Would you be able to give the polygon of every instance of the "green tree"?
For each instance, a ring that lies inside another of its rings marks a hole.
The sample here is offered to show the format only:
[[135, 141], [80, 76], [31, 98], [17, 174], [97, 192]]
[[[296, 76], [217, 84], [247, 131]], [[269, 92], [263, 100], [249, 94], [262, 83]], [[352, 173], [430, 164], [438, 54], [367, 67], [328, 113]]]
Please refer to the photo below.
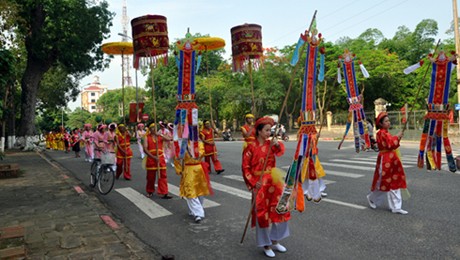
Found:
[[67, 126], [71, 129], [78, 128], [82, 128], [85, 123], [91, 123], [95, 126], [95, 121], [91, 120], [92, 115], [91, 114], [91, 113], [86, 110], [80, 108], [76, 108], [73, 112], [68, 115], [68, 119], [66, 122], [66, 126]]
[[27, 0], [23, 1], [15, 0], [5, 0], [17, 8], [18, 23], [16, 32], [18, 37], [23, 37], [27, 54], [27, 64], [21, 82], [22, 92], [21, 105], [21, 114], [19, 136], [33, 135], [35, 131], [35, 111], [37, 96], [41, 81], [45, 73], [58, 64], [64, 68], [67, 73], [74, 75], [78, 78], [88, 74], [92, 69], [102, 69], [104, 65], [103, 52], [99, 49], [103, 39], [107, 39], [113, 14], [108, 11], [108, 5], [106, 1], [90, 2], [83, 0], [56, 1], [46, 0]]
[[37, 109], [41, 111], [48, 109], [52, 109], [62, 107], [66, 107], [69, 101], [75, 101], [77, 97], [80, 93], [78, 86], [79, 84], [78, 80], [67, 72], [65, 67], [58, 65], [50, 68], [45, 74], [39, 85], [39, 90], [37, 96]]

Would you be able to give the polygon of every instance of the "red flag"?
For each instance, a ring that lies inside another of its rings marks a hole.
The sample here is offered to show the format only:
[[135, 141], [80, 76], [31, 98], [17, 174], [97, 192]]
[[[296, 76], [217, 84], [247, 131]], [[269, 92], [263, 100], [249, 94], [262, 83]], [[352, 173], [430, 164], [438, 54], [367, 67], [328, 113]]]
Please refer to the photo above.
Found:
[[[129, 121], [130, 123], [134, 123], [140, 121], [142, 117], [142, 113], [144, 105], [144, 103], [130, 103], [129, 112]], [[136, 111], [136, 107], [138, 107], [138, 110], [136, 114]]]

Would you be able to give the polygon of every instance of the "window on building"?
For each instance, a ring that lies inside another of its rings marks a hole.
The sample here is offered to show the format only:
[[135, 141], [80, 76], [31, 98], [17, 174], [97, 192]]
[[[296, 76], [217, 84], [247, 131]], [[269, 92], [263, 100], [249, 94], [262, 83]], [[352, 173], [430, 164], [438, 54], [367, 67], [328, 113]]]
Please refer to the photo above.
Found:
[[91, 96], [95, 96], [96, 93], [95, 92], [91, 92]]
[[96, 106], [91, 106], [91, 109], [95, 110], [96, 108]]
[[96, 100], [95, 99], [91, 99], [91, 103], [96, 103]]

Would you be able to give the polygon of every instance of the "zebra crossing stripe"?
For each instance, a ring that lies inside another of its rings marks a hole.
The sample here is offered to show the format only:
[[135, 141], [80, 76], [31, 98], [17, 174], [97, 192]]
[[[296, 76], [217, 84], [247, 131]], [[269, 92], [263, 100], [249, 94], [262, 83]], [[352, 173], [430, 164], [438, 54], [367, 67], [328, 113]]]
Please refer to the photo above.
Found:
[[[226, 176], [222, 176], [225, 178], [239, 181], [244, 182], [244, 180], [242, 176], [236, 175], [224, 175]], [[324, 180], [325, 184], [328, 185], [326, 184], [331, 184], [336, 183], [336, 181], [326, 180]], [[326, 176], [327, 174], [329, 172], [326, 172]], [[363, 174], [362, 176], [364, 176]]]
[[244, 180], [242, 176], [238, 175], [224, 175], [223, 177], [225, 178], [239, 181], [244, 182]]
[[339, 205], [344, 206], [351, 207], [357, 209], [364, 209], [368, 208], [360, 205], [349, 203], [339, 201], [326, 198], [322, 198], [321, 202], [322, 201], [323, 201]]
[[211, 181], [211, 185], [213, 189], [228, 193], [236, 196], [241, 198], [248, 199], [248, 200], [252, 198], [251, 192], [245, 191], [225, 185], [215, 182]]
[[[352, 160], [336, 159], [332, 159], [331, 162], [343, 162], [355, 164], [359, 164], [374, 165], [375, 167], [375, 162], [360, 161]], [[407, 164], [403, 162], [403, 168], [410, 168], [414, 166], [412, 166], [404, 165]]]
[[[402, 164], [412, 164], [416, 165], [417, 163], [417, 158], [411, 158], [403, 157], [401, 161], [404, 163]], [[374, 163], [374, 165], [378, 157], [373, 157], [375, 158], [354, 158], [352, 159], [354, 163], [356, 160], [361, 161], [370, 161]], [[338, 159], [333, 159], [336, 160]]]
[[360, 178], [365, 176], [364, 174], [360, 174], [350, 173], [334, 171], [325, 169], [326, 176], [329, 175], [331, 175], [343, 177], [356, 178]]
[[149, 217], [152, 219], [165, 216], [171, 215], [173, 214], [152, 200], [152, 199], [148, 198], [144, 195], [129, 187], [125, 188], [121, 188], [114, 190], [119, 193], [125, 197], [130, 201]]
[[[208, 199], [206, 195], [204, 202], [204, 208], [208, 208], [220, 206], [220, 204], [211, 200]], [[173, 194], [179, 197], [180, 197], [180, 192], [179, 187], [178, 187], [174, 185], [168, 184], [168, 191]]]
[[[232, 194], [233, 195], [246, 199], [250, 200], [251, 198], [251, 193], [249, 192], [234, 188], [229, 186], [214, 182], [211, 181], [211, 186], [212, 184], [213, 189]], [[340, 201], [324, 198], [321, 200], [323, 201], [343, 206], [345, 206], [357, 209], [366, 209], [366, 207], [359, 205]], [[236, 177], [226, 177], [228, 178], [237, 180], [239, 176], [233, 175]]]
[[[350, 165], [339, 164], [335, 163], [321, 162], [321, 165], [326, 166], [331, 166], [344, 168], [351, 169], [361, 170], [368, 171], [373, 171], [376, 169], [373, 167], [366, 167], [362, 166]], [[327, 172], [326, 173], [327, 175]]]

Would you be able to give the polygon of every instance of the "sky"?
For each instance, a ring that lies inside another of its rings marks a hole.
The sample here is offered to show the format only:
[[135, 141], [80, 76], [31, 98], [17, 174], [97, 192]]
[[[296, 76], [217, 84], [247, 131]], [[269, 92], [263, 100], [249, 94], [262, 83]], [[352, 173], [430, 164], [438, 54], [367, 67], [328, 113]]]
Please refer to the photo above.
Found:
[[[185, 36], [188, 27], [191, 34], [198, 33], [224, 39], [226, 44], [224, 57], [230, 61], [231, 55], [231, 36], [230, 31], [232, 27], [248, 23], [254, 23], [262, 26], [262, 37], [263, 47], [276, 47], [280, 48], [296, 43], [300, 35], [309, 25], [316, 9], [317, 30], [322, 34], [326, 41], [334, 42], [343, 37], [355, 38], [369, 28], [375, 28], [381, 31], [386, 38], [392, 38], [399, 27], [404, 25], [413, 31], [418, 23], [425, 19], [432, 19], [438, 22], [438, 38], [443, 39], [452, 37], [444, 33], [450, 28], [453, 17], [452, 1], [444, 0], [318, 0], [314, 1], [308, 0], [301, 1], [297, 0], [225, 0], [126, 0], [128, 20], [127, 32], [131, 37], [131, 26], [130, 21], [135, 18], [149, 14], [166, 16], [170, 44]], [[115, 56], [109, 67], [102, 71], [95, 71], [80, 81], [80, 90], [92, 82], [94, 76], [99, 76], [101, 85], [107, 85], [109, 89], [121, 88], [121, 56]], [[115, 13], [110, 38], [104, 42], [115, 42], [123, 40], [118, 34], [123, 32], [122, 21], [122, 12], [123, 0], [107, 0], [109, 4], [109, 10]], [[138, 87], [143, 88], [147, 79], [138, 72]], [[77, 101], [67, 105], [71, 110], [81, 106], [81, 101], [79, 96]], [[135, 85], [135, 70], [131, 68], [129, 73]]]

